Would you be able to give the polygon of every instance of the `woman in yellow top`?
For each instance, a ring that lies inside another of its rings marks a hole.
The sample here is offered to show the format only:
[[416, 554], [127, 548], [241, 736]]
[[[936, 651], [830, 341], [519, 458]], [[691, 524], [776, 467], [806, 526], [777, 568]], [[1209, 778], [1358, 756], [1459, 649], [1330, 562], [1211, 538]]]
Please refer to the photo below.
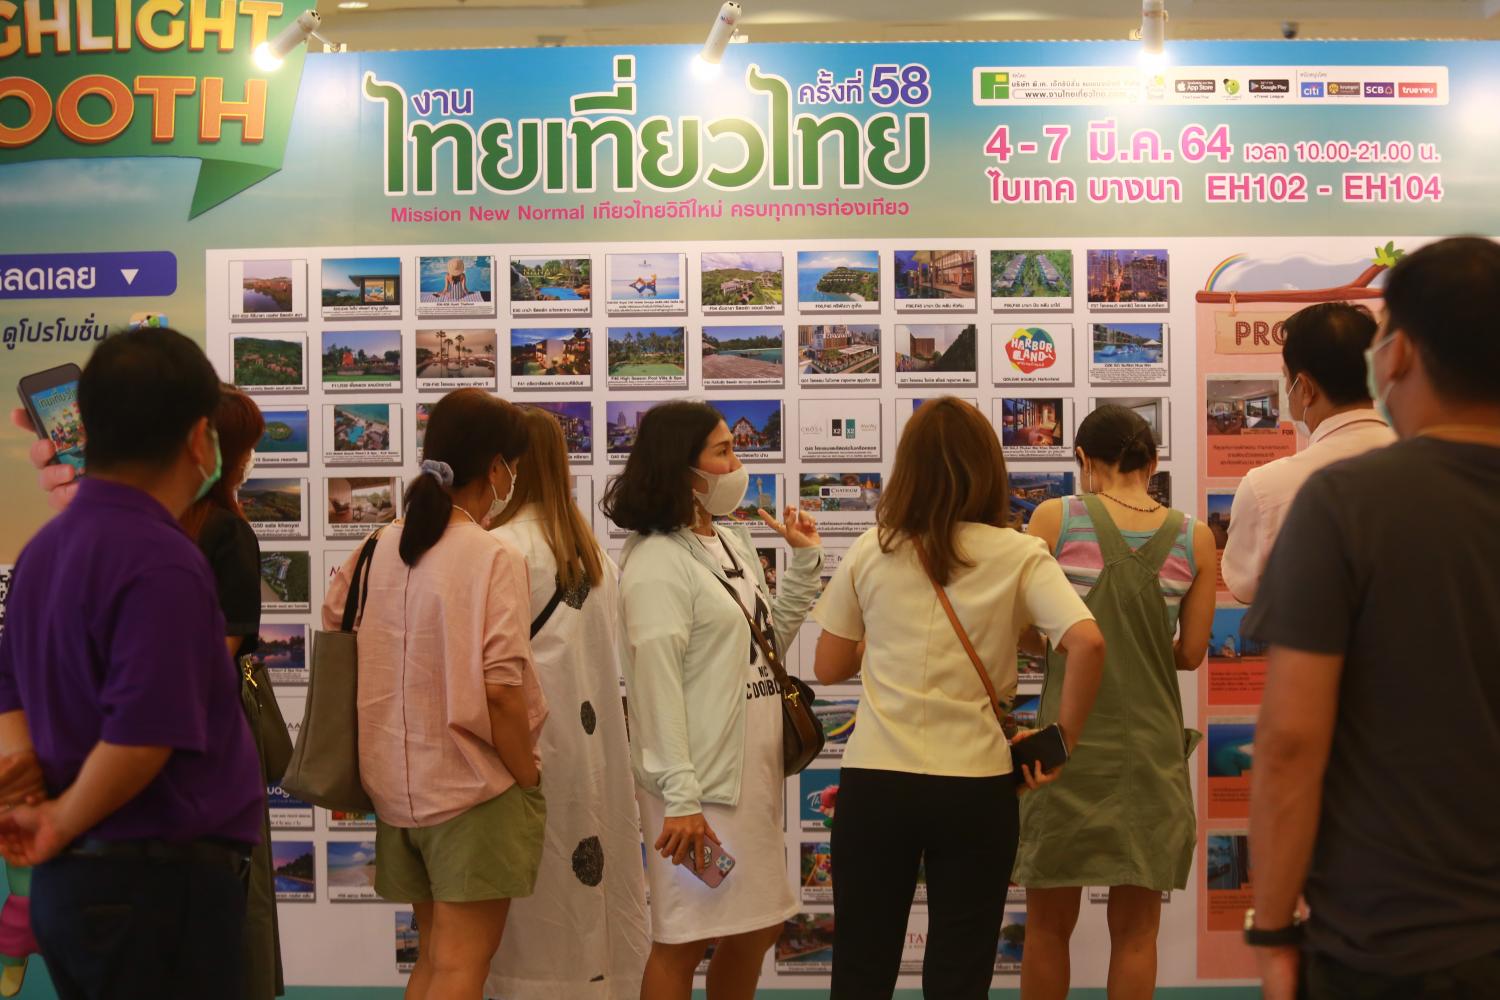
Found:
[[987, 998], [1018, 835], [1017, 791], [1053, 780], [1055, 775], [1014, 774], [1009, 746], [982, 682], [938, 600], [935, 584], [944, 587], [1003, 704], [1015, 698], [1017, 637], [1030, 626], [1043, 630], [1070, 659], [1061, 723], [1068, 744], [1078, 740], [1099, 684], [1104, 642], [1092, 617], [1042, 543], [1010, 528], [1010, 500], [1004, 457], [992, 426], [973, 406], [947, 396], [919, 407], [902, 436], [888, 489], [878, 505], [877, 525], [851, 546], [813, 614], [823, 628], [814, 669], [821, 684], [838, 684], [862, 672], [858, 723], [845, 751], [832, 834], [835, 922], [832, 998], [889, 998], [896, 982], [919, 864], [925, 863], [929, 917], [922, 986], [927, 997]]

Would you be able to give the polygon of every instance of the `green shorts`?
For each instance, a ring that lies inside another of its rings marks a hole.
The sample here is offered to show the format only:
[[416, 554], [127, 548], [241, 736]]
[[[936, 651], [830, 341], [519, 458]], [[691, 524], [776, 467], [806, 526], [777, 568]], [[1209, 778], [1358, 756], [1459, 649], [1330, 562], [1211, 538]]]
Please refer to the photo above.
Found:
[[533, 892], [542, 853], [546, 808], [541, 788], [526, 789], [516, 784], [504, 793], [434, 827], [398, 828], [377, 820], [375, 891], [390, 902], [468, 902], [527, 897]]

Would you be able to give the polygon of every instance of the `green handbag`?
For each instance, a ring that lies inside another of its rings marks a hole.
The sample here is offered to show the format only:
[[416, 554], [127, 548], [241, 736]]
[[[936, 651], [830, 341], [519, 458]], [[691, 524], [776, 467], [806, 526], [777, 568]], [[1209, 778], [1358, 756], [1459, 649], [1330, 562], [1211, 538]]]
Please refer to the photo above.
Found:
[[293, 752], [293, 746], [286, 724], [264, 665], [247, 656], [240, 659], [242, 681], [240, 690], [243, 708], [257, 747], [267, 784], [278, 784], [286, 771]]
[[299, 800], [335, 811], [363, 813], [374, 811], [373, 804], [362, 784], [359, 770], [357, 697], [358, 677], [356, 626], [368, 587], [368, 570], [380, 533], [379, 529], [363, 543], [350, 583], [340, 630], [314, 632], [309, 688], [301, 727], [281, 787]]

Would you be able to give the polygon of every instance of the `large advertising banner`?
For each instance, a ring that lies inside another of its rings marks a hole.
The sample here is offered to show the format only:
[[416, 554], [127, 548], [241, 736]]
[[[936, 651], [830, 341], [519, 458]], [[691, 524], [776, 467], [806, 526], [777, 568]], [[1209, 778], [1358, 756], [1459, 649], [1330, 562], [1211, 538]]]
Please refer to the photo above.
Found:
[[[196, 6], [170, 17], [137, 0], [131, 20], [39, 22], [32, 4], [0, 18], [0, 383], [86, 356], [108, 331], [168, 324], [200, 339], [224, 378], [251, 392], [268, 416], [254, 476], [240, 495], [262, 544], [263, 660], [294, 725], [306, 693], [308, 638], [330, 574], [371, 529], [399, 517], [432, 406], [450, 389], [475, 385], [554, 414], [566, 431], [578, 502], [611, 552], [623, 541], [592, 504], [629, 456], [642, 413], [662, 399], [702, 398], [720, 410], [753, 477], [744, 505], [725, 519], [757, 527], [753, 507], [794, 504], [818, 517], [827, 543], [825, 582], [854, 538], [871, 526], [902, 428], [926, 399], [953, 393], [992, 419], [1007, 458], [1017, 519], [1076, 489], [1073, 443], [1079, 421], [1105, 402], [1129, 406], [1152, 424], [1162, 464], [1152, 492], [1227, 534], [1233, 491], [1248, 469], [1299, 449], [1279, 365], [1281, 325], [1303, 303], [1342, 299], [1378, 306], [1382, 275], [1402, 253], [1449, 232], [1499, 233], [1500, 126], [1488, 107], [1500, 81], [1500, 48], [1486, 43], [1182, 43], [1168, 69], [1143, 73], [1130, 44], [1055, 43], [732, 46], [719, 82], [690, 80], [692, 48], [668, 46], [292, 56], [277, 74], [253, 70], [249, 51], [306, 6], [229, 0], [214, 20]], [[1239, 629], [1245, 611], [1222, 586], [1209, 661], [1181, 684], [1188, 722], [1208, 735], [1191, 764], [1201, 835], [1188, 891], [1170, 893], [1162, 911], [1160, 981], [1165, 987], [1240, 981], [1254, 969], [1236, 934], [1249, 893], [1248, 786], [1265, 660]], [[400, 987], [418, 949], [409, 911], [373, 896], [370, 817], [330, 814], [271, 791], [288, 982]], [[787, 785], [785, 848], [801, 909], [767, 960], [764, 989], [826, 989], [833, 935], [831, 828], [843, 749], [859, 722], [857, 685], [816, 691], [830, 742], [823, 760]], [[48, 511], [25, 460], [26, 434], [0, 433], [0, 563], [10, 563]], [[1024, 893], [1008, 899], [994, 983], [1014, 988], [1025, 941]], [[917, 988], [928, 926], [922, 884], [905, 945], [902, 986]], [[1019, 656], [1013, 718], [1034, 721], [1045, 666]], [[788, 652], [788, 667], [810, 678], [818, 629], [809, 623]], [[1107, 941], [1104, 893], [1090, 891], [1078, 934]], [[1107, 948], [1077, 954], [1074, 982], [1105, 984]], [[787, 565], [780, 540], [761, 531], [756, 540], [769, 580]]]

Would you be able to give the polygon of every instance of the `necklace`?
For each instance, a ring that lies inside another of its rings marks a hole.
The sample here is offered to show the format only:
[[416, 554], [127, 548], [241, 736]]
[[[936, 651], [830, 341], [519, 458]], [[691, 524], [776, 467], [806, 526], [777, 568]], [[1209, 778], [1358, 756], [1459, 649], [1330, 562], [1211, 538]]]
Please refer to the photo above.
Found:
[[1107, 493], [1099, 492], [1098, 495], [1110, 500], [1120, 506], [1137, 512], [1146, 513], [1152, 513], [1163, 508], [1159, 503], [1149, 507], [1144, 507], [1131, 504], [1121, 500]]
[[455, 504], [454, 509], [460, 512], [472, 522], [477, 527], [481, 526], [474, 518], [466, 509], [459, 505]]

